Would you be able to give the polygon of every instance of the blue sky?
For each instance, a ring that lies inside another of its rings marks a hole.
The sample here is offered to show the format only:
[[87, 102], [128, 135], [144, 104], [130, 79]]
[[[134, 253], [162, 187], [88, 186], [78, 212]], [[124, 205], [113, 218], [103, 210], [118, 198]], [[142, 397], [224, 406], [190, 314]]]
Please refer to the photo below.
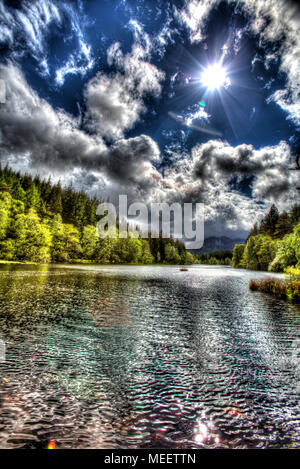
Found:
[[[297, 201], [297, 174], [287, 168], [293, 165], [294, 153], [299, 144], [300, 107], [299, 102], [299, 13], [294, 3], [281, 0], [208, 1], [204, 0], [58, 1], [53, 0], [25, 1], [0, 1], [1, 76], [7, 87], [7, 103], [0, 106], [1, 160], [19, 169], [52, 176], [66, 184], [70, 183], [100, 197], [116, 198], [119, 193], [127, 193], [130, 200], [151, 201], [205, 202], [206, 208], [206, 234], [238, 236], [246, 233], [252, 223], [275, 201], [283, 211]], [[211, 90], [202, 81], [204, 72], [215, 63], [220, 64], [224, 79], [219, 88]]]

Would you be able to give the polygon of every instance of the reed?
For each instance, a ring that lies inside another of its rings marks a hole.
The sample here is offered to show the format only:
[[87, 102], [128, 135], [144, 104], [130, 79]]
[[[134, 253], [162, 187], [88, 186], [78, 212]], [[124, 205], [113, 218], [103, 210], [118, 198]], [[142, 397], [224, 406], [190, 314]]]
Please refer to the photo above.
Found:
[[262, 280], [250, 280], [249, 287], [250, 291], [257, 291], [275, 295], [275, 296], [280, 298], [285, 299], [296, 302], [300, 302], [300, 280], [298, 279], [296, 280], [294, 279], [286, 281], [287, 280], [279, 280], [272, 278], [267, 278]]

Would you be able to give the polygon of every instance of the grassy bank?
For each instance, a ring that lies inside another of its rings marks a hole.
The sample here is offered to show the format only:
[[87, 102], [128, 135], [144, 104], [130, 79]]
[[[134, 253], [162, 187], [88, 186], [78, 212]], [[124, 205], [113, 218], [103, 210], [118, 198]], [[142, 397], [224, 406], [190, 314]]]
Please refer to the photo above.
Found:
[[13, 264], [30, 265], [37, 265], [37, 263], [28, 261], [12, 261], [4, 260], [0, 260], [0, 264]]
[[159, 267], [182, 267], [194, 265], [198, 264], [182, 264], [160, 263], [145, 264], [143, 263], [103, 263], [95, 261], [82, 259], [76, 259], [66, 262], [48, 262], [46, 263], [26, 261], [17, 261], [1, 260], [0, 258], [0, 265], [62, 265], [60, 264], [67, 265], [77, 265], [81, 264], [86, 265], [109, 266], [115, 266], [113, 267], [122, 266], [149, 266], [154, 267], [152, 266]]
[[295, 302], [300, 302], [300, 279], [278, 280], [274, 278], [267, 278], [259, 281], [251, 279], [249, 286], [251, 291], [257, 291], [274, 295], [279, 298]]

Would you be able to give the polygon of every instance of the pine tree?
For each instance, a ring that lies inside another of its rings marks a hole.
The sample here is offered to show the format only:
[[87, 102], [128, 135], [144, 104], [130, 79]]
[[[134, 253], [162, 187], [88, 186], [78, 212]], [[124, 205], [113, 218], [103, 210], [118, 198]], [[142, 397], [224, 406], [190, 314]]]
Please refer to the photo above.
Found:
[[62, 214], [62, 190], [61, 185], [59, 182], [57, 185], [53, 186], [53, 187], [48, 197], [48, 207], [51, 212], [58, 214]]
[[259, 233], [266, 234], [271, 235], [269, 236], [274, 236], [277, 222], [279, 217], [279, 213], [277, 208], [275, 204], [273, 204], [270, 209], [269, 211], [262, 221], [259, 228]]
[[286, 234], [291, 233], [292, 229], [292, 223], [290, 218], [286, 211], [284, 212], [279, 215], [275, 228], [275, 234], [274, 232], [275, 238], [282, 239]]
[[255, 236], [259, 233], [259, 229], [257, 221], [253, 226], [246, 240], [246, 243], [251, 236]]
[[295, 204], [291, 210], [290, 214], [290, 218], [291, 220], [292, 226], [295, 226], [300, 223], [300, 205]]
[[39, 207], [41, 200], [39, 192], [37, 188], [33, 182], [31, 182], [28, 186], [27, 190], [26, 191], [26, 207], [29, 208], [33, 208], [37, 209]]

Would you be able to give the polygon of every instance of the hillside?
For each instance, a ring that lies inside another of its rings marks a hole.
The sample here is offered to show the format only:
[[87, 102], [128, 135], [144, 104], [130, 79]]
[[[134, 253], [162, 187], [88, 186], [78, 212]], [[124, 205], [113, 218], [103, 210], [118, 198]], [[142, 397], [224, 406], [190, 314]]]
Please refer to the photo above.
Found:
[[245, 243], [236, 245], [233, 251], [232, 266], [256, 270], [281, 272], [290, 267], [299, 267], [300, 263], [300, 205], [295, 204], [292, 209], [288, 212], [279, 213], [276, 205], [272, 205], [269, 211], [259, 225], [255, 223]]
[[187, 251], [183, 243], [172, 238], [164, 238], [160, 237], [156, 239], [136, 239], [128, 235], [127, 239], [111, 238], [99, 239], [96, 231], [97, 217], [96, 212], [99, 202], [96, 198], [92, 199], [82, 192], [75, 191], [70, 187], [64, 188], [59, 184], [52, 184], [50, 178], [46, 181], [39, 178], [20, 174], [7, 167], [0, 169], [0, 259], [8, 261], [57, 262], [76, 262], [84, 260], [105, 264], [134, 263], [148, 264], [155, 263], [184, 264], [194, 263], [194, 257]]

